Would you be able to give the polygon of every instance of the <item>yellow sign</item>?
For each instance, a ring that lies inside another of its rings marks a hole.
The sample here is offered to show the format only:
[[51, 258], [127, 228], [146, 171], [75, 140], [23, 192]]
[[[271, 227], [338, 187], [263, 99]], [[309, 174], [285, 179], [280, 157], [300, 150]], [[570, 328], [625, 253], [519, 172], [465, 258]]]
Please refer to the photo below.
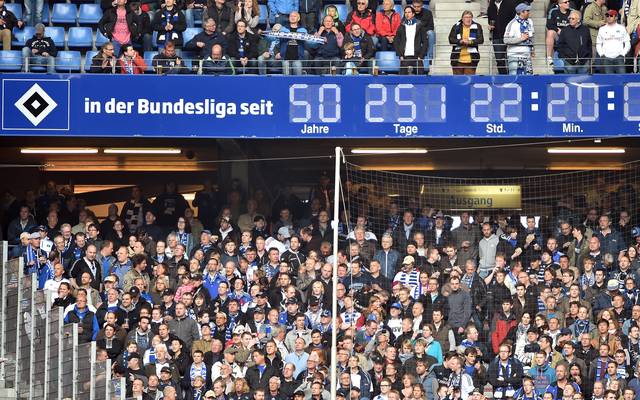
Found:
[[511, 209], [521, 209], [521, 186], [517, 185], [422, 185], [420, 192], [424, 199], [435, 207], [445, 209], [498, 209], [502, 208]]

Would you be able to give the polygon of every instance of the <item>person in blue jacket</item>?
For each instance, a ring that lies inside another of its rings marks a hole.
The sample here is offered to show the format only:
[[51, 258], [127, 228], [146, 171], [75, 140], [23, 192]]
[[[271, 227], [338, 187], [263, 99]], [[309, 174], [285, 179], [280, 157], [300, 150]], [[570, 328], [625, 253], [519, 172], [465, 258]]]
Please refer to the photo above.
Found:
[[[268, 7], [270, 16], [275, 17], [275, 23], [284, 25], [290, 21], [290, 16], [294, 11], [297, 12], [299, 8], [299, 0], [268, 0]], [[299, 14], [298, 17], [299, 20]]]

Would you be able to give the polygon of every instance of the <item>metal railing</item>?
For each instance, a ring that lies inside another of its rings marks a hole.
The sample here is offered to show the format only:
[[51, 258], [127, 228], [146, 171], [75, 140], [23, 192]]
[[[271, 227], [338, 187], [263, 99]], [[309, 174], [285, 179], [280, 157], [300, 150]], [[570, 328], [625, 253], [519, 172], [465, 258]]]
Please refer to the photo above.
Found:
[[65, 399], [84, 400], [124, 400], [126, 395], [126, 382], [124, 377], [114, 379], [111, 374], [112, 364], [110, 360], [96, 362], [96, 342], [78, 344], [78, 324], [64, 324], [63, 307], [52, 308], [53, 300], [52, 293], [37, 289], [37, 274], [23, 276], [23, 258], [7, 259], [8, 247], [6, 242], [0, 242], [0, 259], [2, 263], [2, 271], [0, 281], [2, 297], [0, 303], [0, 388], [13, 388], [18, 399], [59, 400]]

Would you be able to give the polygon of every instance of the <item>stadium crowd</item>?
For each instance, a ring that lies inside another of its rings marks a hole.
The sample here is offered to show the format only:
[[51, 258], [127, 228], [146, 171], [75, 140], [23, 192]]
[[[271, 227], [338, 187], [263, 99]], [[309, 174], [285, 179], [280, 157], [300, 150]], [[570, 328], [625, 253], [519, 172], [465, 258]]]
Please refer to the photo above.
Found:
[[[512, 216], [462, 212], [459, 225], [452, 229], [452, 219], [429, 206], [400, 209], [393, 199], [377, 208], [351, 183], [346, 212], [337, 227], [339, 233], [337, 304], [337, 398], [379, 400], [398, 399], [483, 399], [488, 391], [495, 399], [543, 400], [636, 400], [640, 398], [640, 258], [638, 254], [640, 228], [634, 227], [635, 194], [626, 184], [605, 195], [629, 201], [603, 202], [596, 192], [580, 209], [564, 198], [552, 215], [543, 218]], [[114, 376], [125, 376], [128, 396], [135, 399], [244, 400], [329, 399], [332, 322], [332, 226], [329, 215], [332, 193], [329, 178], [323, 175], [305, 203], [286, 189], [271, 200], [259, 189], [249, 197], [239, 184], [222, 194], [208, 180], [193, 201], [198, 217], [172, 182], [150, 202], [137, 186], [120, 210], [113, 204], [102, 222], [69, 190], [50, 182], [40, 191], [27, 191], [22, 199], [5, 195], [5, 227], [14, 255], [24, 257], [24, 274], [38, 274], [38, 288], [52, 291], [53, 307], [64, 307], [64, 322], [78, 324], [79, 342], [97, 341], [97, 361], [112, 359]]]
[[[210, 74], [279, 73], [342, 74], [377, 73], [373, 61], [378, 51], [394, 51], [401, 61], [400, 74], [426, 72], [434, 55], [436, 40], [433, 15], [422, 0], [413, 0], [404, 7], [394, 5], [394, 0], [350, 0], [348, 17], [340, 16], [336, 5], [327, 5], [318, 0], [268, 0], [268, 7], [262, 9], [274, 23], [261, 23], [259, 0], [147, 0], [141, 1], [101, 0], [103, 14], [97, 28], [108, 40], [91, 61], [90, 72], [105, 73], [142, 74], [148, 69], [143, 54], [153, 50], [154, 40], [160, 51], [151, 62], [156, 74]], [[622, 73], [635, 71], [639, 49], [640, 0], [550, 0], [543, 35], [546, 46], [546, 61], [556, 72], [575, 73]], [[483, 28], [470, 11], [464, 11], [459, 22], [452, 26], [448, 39], [451, 49], [451, 66], [454, 74], [475, 74], [485, 36], [490, 35], [499, 74], [531, 74], [535, 31], [530, 15], [530, 4], [521, 0], [491, 0], [480, 16], [488, 18]], [[42, 24], [42, 0], [26, 0], [25, 21], [19, 19], [0, 1], [0, 36], [5, 50], [11, 49], [12, 30], [28, 24], [36, 24], [36, 32], [23, 49], [23, 57], [29, 59], [28, 65], [47, 66], [49, 72], [55, 72], [55, 58], [58, 50]], [[182, 34], [197, 21], [202, 21], [202, 31], [186, 42]]]

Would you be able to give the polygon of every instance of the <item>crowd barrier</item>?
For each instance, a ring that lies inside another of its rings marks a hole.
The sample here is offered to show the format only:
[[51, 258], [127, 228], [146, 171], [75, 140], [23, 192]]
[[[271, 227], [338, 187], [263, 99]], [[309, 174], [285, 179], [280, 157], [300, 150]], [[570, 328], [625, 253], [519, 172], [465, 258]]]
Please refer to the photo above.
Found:
[[64, 324], [64, 309], [56, 307], [52, 309], [53, 293], [37, 289], [37, 276], [23, 276], [23, 260], [19, 258], [8, 260], [7, 242], [2, 242], [0, 249], [0, 259], [2, 263], [0, 282], [2, 297], [0, 303], [0, 388], [14, 389], [18, 399], [39, 400], [126, 400], [125, 377], [116, 378], [112, 376], [111, 360], [96, 362], [96, 342], [78, 343], [78, 330], [76, 324]]

